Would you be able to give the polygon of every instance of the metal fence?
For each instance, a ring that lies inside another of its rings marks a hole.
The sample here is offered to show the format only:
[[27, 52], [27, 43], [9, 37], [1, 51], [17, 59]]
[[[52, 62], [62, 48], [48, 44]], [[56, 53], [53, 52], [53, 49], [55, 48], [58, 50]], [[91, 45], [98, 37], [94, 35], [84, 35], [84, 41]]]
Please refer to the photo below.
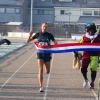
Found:
[[[54, 35], [55, 37], [60, 38], [66, 38], [67, 36], [67, 38], [71, 36], [73, 34], [81, 34], [82, 33], [83, 35], [83, 31], [81, 31], [80, 33], [79, 28], [78, 26], [71, 26], [57, 25], [49, 25], [48, 31]], [[3, 36], [8, 34], [8, 32], [29, 32], [30, 31], [30, 27], [20, 26], [22, 27], [18, 26], [14, 26], [0, 25], [0, 34], [3, 35]], [[34, 33], [38, 32], [42, 29], [40, 29], [40, 25], [36, 25], [38, 26], [33, 26], [33, 29]]]

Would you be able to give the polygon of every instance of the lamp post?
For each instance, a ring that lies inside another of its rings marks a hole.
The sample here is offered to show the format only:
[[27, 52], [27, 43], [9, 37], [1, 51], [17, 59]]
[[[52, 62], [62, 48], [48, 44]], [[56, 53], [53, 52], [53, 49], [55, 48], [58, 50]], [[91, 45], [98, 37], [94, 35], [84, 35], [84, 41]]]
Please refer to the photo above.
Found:
[[14, 22], [14, 16], [12, 16], [12, 22]]
[[31, 0], [31, 13], [30, 26], [30, 30], [34, 29], [33, 28], [33, 0]]
[[71, 31], [70, 24], [70, 20], [71, 12], [68, 13], [69, 17], [69, 32], [68, 37], [71, 38]]

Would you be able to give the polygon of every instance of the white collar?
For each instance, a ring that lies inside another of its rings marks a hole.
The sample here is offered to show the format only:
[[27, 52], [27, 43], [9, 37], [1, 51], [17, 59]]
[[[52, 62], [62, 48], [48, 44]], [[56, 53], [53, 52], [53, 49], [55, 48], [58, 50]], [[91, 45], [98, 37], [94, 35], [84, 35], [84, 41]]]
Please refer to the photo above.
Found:
[[92, 40], [93, 39], [97, 37], [98, 35], [97, 31], [93, 36], [90, 36], [88, 32], [86, 32], [85, 36], [90, 39]]

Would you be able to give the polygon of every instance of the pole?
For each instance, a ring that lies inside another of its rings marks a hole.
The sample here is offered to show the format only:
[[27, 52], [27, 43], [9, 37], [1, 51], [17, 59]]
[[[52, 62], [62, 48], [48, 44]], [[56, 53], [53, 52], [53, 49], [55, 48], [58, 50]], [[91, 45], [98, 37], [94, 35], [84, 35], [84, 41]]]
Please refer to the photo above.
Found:
[[30, 30], [33, 30], [33, 0], [31, 0], [31, 15], [30, 26]]
[[69, 37], [71, 37], [71, 33], [70, 22], [70, 17], [71, 13], [69, 11]]

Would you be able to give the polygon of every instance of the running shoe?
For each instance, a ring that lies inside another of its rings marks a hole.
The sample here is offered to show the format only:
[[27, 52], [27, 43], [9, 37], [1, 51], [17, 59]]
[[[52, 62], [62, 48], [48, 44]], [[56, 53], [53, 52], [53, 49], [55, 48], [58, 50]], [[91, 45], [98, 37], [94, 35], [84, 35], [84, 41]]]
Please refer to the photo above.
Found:
[[88, 80], [84, 80], [83, 86], [84, 88], [88, 86]]
[[44, 92], [44, 91], [43, 87], [40, 87], [39, 92]]
[[91, 82], [90, 85], [90, 89], [94, 89], [94, 82]]

